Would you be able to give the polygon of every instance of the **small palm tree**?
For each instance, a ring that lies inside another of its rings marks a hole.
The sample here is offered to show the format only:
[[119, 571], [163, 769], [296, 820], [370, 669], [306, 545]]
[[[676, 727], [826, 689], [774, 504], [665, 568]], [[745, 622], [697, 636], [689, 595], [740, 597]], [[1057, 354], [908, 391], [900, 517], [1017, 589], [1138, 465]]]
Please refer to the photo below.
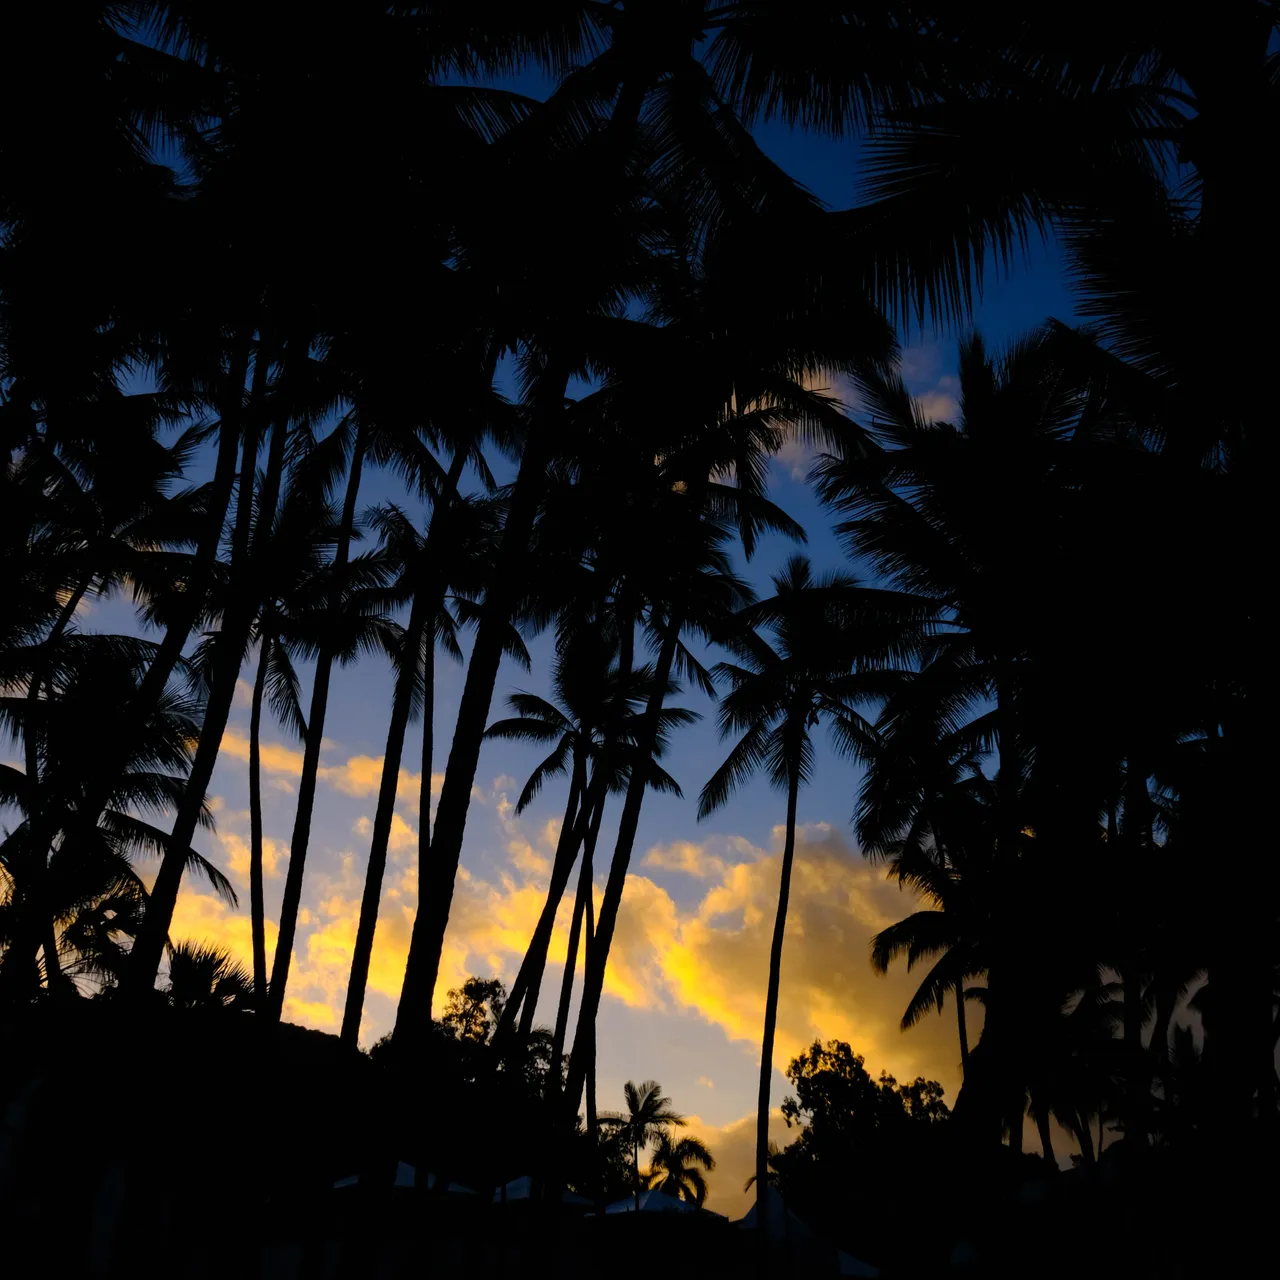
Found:
[[662, 1132], [657, 1139], [651, 1159], [648, 1177], [649, 1188], [702, 1207], [707, 1196], [707, 1184], [702, 1170], [712, 1171], [716, 1164], [710, 1151], [700, 1139], [685, 1135], [676, 1140], [668, 1133]]
[[651, 1143], [660, 1143], [670, 1127], [685, 1127], [685, 1118], [673, 1110], [658, 1081], [648, 1080], [637, 1085], [629, 1080], [624, 1086], [625, 1112], [600, 1114], [600, 1125], [625, 1137], [631, 1146], [634, 1163], [634, 1185], [635, 1207], [638, 1212], [641, 1181], [639, 1158], [641, 1148]]
[[249, 972], [235, 961], [227, 951], [217, 947], [184, 942], [174, 947], [169, 957], [169, 979], [165, 991], [167, 1002], [176, 1009], [192, 1011], [223, 1009], [239, 1009], [250, 1007], [253, 1001], [253, 981]]

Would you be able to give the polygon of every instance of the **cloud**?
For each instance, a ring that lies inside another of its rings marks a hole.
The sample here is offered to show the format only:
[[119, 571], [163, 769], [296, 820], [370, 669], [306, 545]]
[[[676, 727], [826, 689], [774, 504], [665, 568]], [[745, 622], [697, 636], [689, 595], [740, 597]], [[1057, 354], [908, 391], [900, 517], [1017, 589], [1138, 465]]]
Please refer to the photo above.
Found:
[[[733, 833], [656, 844], [637, 858], [620, 908], [605, 985], [606, 999], [675, 1019], [696, 1017], [721, 1030], [736, 1052], [756, 1060], [762, 1026], [769, 946], [776, 908], [783, 831], [775, 827], [765, 848]], [[904, 1080], [923, 1074], [941, 1080], [953, 1099], [960, 1080], [953, 1009], [903, 1035], [898, 1020], [922, 974], [897, 966], [884, 979], [873, 974], [868, 959], [871, 935], [915, 908], [914, 899], [849, 848], [837, 831], [822, 822], [799, 828], [784, 955], [774, 1065], [781, 1070], [815, 1038], [848, 1040], [876, 1070], [885, 1068]], [[525, 830], [496, 784], [480, 801], [494, 815], [497, 865], [482, 875], [466, 864], [459, 869], [435, 996], [436, 1006], [471, 973], [512, 980], [544, 905], [547, 860], [559, 828], [554, 821]], [[321, 1010], [340, 1011], [345, 994], [367, 862], [367, 844], [308, 871], [306, 902], [312, 918], [300, 924], [290, 991], [299, 1018], [314, 1026], [330, 1025]], [[367, 1043], [389, 1029], [401, 987], [418, 897], [417, 834], [411, 823], [396, 815], [375, 941], [362, 1039]], [[222, 929], [238, 947], [248, 937], [248, 917], [205, 906], [199, 924]], [[563, 964], [574, 896], [568, 891], [559, 907], [549, 950], [549, 964]], [[236, 875], [248, 866], [242, 838], [229, 830], [222, 840]], [[369, 819], [355, 822], [362, 841], [368, 838]], [[728, 1065], [707, 1073], [727, 1080]], [[284, 854], [271, 846], [276, 870]]]
[[[871, 1062], [909, 1080], [922, 1072], [941, 1079], [953, 1095], [958, 1083], [958, 1048], [950, 1020], [928, 1019], [904, 1036], [898, 1021], [921, 975], [897, 966], [885, 979], [872, 974], [868, 959], [871, 936], [915, 907], [911, 898], [843, 844], [841, 837], [825, 824], [813, 824], [798, 831], [783, 959], [774, 1063], [780, 1070], [815, 1037], [846, 1039]], [[780, 853], [760, 851], [756, 860], [727, 867], [692, 913], [680, 917], [674, 936], [657, 950], [657, 963], [672, 999], [719, 1026], [733, 1039], [757, 1044], [762, 1026], [769, 943], [774, 922], [780, 873]], [[776, 827], [772, 836], [776, 851], [784, 832]]]
[[[407, 823], [399, 814], [393, 813], [388, 840], [388, 848], [392, 853], [418, 849], [418, 831]], [[366, 815], [358, 818], [352, 828], [353, 832], [363, 837], [371, 837], [373, 829], [373, 820]]]
[[[252, 927], [248, 912], [235, 910], [213, 895], [184, 885], [179, 892], [170, 928], [170, 936], [176, 941], [189, 941], [224, 948], [247, 971], [252, 972]], [[336, 1030], [341, 1006], [327, 998], [306, 1000], [298, 997], [307, 985], [305, 973], [291, 975], [290, 992], [285, 1001], [283, 1013], [285, 1020], [324, 1030]], [[278, 937], [278, 923], [268, 918], [265, 922], [265, 944], [268, 972], [271, 967]], [[309, 913], [304, 910], [299, 917], [300, 924], [310, 921]]]
[[[346, 795], [357, 797], [376, 796], [380, 786], [384, 758], [361, 754], [348, 757], [342, 764], [321, 764], [316, 772], [318, 780]], [[259, 750], [262, 770], [269, 775], [278, 775], [270, 784], [281, 790], [292, 793], [295, 789], [292, 781], [301, 775], [304, 758], [303, 751], [278, 742], [262, 741]], [[418, 813], [421, 775], [402, 768], [399, 772], [397, 787], [397, 802], [413, 813]], [[249, 737], [236, 726], [228, 726], [224, 732], [220, 747], [221, 753], [247, 763], [249, 759]], [[443, 773], [432, 773], [431, 778], [431, 796], [438, 797], [443, 781]], [[336, 744], [322, 739], [322, 746], [332, 750]]]
[[[755, 1172], [756, 1132], [757, 1116], [753, 1113], [722, 1126], [710, 1126], [696, 1116], [689, 1116], [686, 1132], [705, 1142], [716, 1162], [716, 1168], [707, 1175], [708, 1187], [707, 1207], [734, 1220], [743, 1217], [755, 1201], [755, 1187], [744, 1191], [744, 1184]], [[779, 1109], [773, 1109], [769, 1119], [769, 1137], [782, 1148], [797, 1137], [796, 1129], [788, 1129]]]
[[937, 378], [942, 365], [942, 348], [936, 341], [923, 344], [903, 347], [900, 353], [899, 369], [904, 382], [909, 386], [930, 382]]
[[[242, 835], [233, 831], [223, 830], [217, 833], [217, 840], [226, 858], [226, 863], [229, 873], [242, 883], [248, 883], [251, 852], [249, 841]], [[284, 842], [263, 836], [263, 875], [268, 880], [279, 878], [281, 873], [280, 863], [288, 861], [289, 851]]]
[[811, 445], [799, 436], [792, 435], [788, 437], [774, 455], [775, 459], [786, 471], [791, 479], [798, 482], [805, 481], [817, 455]]
[[939, 379], [933, 389], [914, 397], [918, 411], [928, 421], [954, 422], [959, 414], [958, 394], [959, 390], [958, 378], [946, 376]]
[[[303, 763], [303, 752], [278, 742], [264, 741], [258, 746], [262, 770], [269, 774], [282, 774], [295, 777], [301, 774]], [[225, 729], [220, 746], [220, 752], [247, 763], [250, 755], [249, 736], [232, 725]]]

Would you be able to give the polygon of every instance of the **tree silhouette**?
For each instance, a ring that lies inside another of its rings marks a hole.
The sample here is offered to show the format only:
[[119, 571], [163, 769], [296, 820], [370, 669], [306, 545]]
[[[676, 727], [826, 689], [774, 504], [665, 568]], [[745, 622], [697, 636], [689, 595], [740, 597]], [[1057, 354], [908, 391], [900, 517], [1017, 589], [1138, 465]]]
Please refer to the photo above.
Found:
[[[642, 1179], [639, 1166], [640, 1149], [650, 1144], [660, 1144], [671, 1127], [684, 1127], [687, 1121], [675, 1111], [657, 1081], [647, 1080], [639, 1084], [629, 1081], [624, 1084], [625, 1112], [601, 1113], [601, 1125], [623, 1134], [630, 1144], [633, 1161], [635, 1209], [639, 1211]], [[699, 1158], [699, 1154], [688, 1147], [681, 1162], [681, 1168], [688, 1160]], [[675, 1176], [675, 1169], [666, 1166], [667, 1175]], [[688, 1183], [696, 1188], [696, 1178]]]
[[686, 1200], [701, 1208], [705, 1202], [708, 1187], [702, 1170], [713, 1171], [716, 1163], [710, 1151], [697, 1137], [685, 1136], [675, 1139], [664, 1131], [659, 1134], [650, 1157], [649, 1187], [667, 1195]]

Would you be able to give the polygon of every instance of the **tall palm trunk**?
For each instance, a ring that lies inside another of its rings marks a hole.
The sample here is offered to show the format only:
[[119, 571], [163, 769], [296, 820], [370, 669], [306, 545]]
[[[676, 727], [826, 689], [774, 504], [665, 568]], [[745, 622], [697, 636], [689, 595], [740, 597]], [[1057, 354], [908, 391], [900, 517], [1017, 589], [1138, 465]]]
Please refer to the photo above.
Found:
[[647, 784], [647, 765], [656, 745], [666, 688], [669, 682], [683, 619], [673, 614], [669, 622], [659, 656], [651, 691], [635, 738], [635, 752], [612, 861], [593, 942], [588, 955], [565, 1097], [566, 1119], [571, 1122], [577, 1114], [586, 1077], [588, 1053], [594, 1054], [594, 1025], [602, 992], [606, 966], [636, 835], [641, 808]]
[[955, 988], [955, 996], [957, 1007], [957, 1017], [958, 1033], [963, 1081], [968, 1069], [969, 1051], [963, 978], [956, 979]]
[[[397, 678], [362, 901], [340, 1038], [345, 1045], [357, 1045], [379, 908], [405, 735], [412, 708], [412, 695], [418, 675], [417, 665], [426, 639], [434, 655], [434, 621], [443, 602], [445, 580], [435, 569], [435, 558], [447, 528], [447, 510], [466, 462], [467, 451], [459, 446], [450, 465], [446, 489], [439, 497], [421, 554], [426, 573], [413, 599], [405, 640], [404, 658]], [[419, 884], [423, 886], [427, 865], [419, 865]], [[422, 909], [420, 888], [419, 917]]]
[[592, 894], [594, 853], [602, 820], [604, 804], [602, 799], [595, 807], [584, 848], [567, 950], [551, 1050], [550, 1079], [558, 1084], [571, 1007], [573, 988], [584, 917], [590, 906]]
[[555, 853], [547, 896], [522, 967], [528, 967], [522, 1004], [519, 1033], [521, 1040], [527, 1042], [532, 1030], [554, 924], [580, 848], [585, 839], [590, 810], [586, 789], [586, 774], [585, 761], [575, 760], [574, 775]]
[[1053, 1149], [1049, 1114], [1047, 1109], [1036, 1108], [1035, 1116], [1043, 1158], [1048, 1164], [1056, 1166], [1056, 1158]]
[[1086, 1170], [1092, 1170], [1096, 1164], [1096, 1159], [1089, 1121], [1086, 1116], [1076, 1113], [1076, 1122], [1073, 1127], [1078, 1142], [1080, 1146], [1083, 1165]]
[[254, 1005], [255, 1011], [260, 1014], [265, 1010], [267, 991], [263, 857], [263, 829], [260, 754], [260, 738], [263, 696], [270, 662], [271, 642], [270, 637], [262, 636], [258, 666], [252, 695], [249, 742], [249, 763], [250, 861], [249, 866]]
[[425, 583], [414, 597], [404, 643], [404, 654], [397, 677], [385, 750], [358, 926], [340, 1036], [342, 1043], [353, 1047], [357, 1044], [370, 965], [397, 791], [405, 735], [411, 712], [413, 691], [417, 676], [417, 659], [421, 647], [426, 616], [432, 612], [431, 588]]
[[422, 871], [419, 907], [414, 925], [394, 1033], [397, 1041], [415, 1051], [427, 1042], [431, 1007], [458, 868], [472, 789], [512, 610], [518, 596], [529, 543], [546, 482], [545, 474], [551, 451], [551, 432], [563, 410], [568, 371], [548, 372], [537, 421], [528, 437], [512, 495], [491, 587], [485, 594], [436, 815], [430, 865]]
[[[604, 1214], [604, 1188], [601, 1167], [598, 1120], [595, 1039], [594, 1022], [588, 1032], [590, 1039], [584, 1053], [586, 1059], [585, 1098], [586, 1119], [595, 1198], [598, 1213]], [[585, 911], [584, 946], [584, 969], [590, 964], [595, 943], [595, 922], [593, 897], [588, 893]]]
[[[268, 995], [267, 1015], [272, 1022], [280, 1021], [287, 986], [305, 870], [335, 650], [334, 642], [326, 640], [318, 653], [307, 722], [302, 769], [281, 909], [278, 935]], [[363, 426], [356, 433], [332, 570], [333, 582], [330, 605], [336, 616], [341, 607], [367, 439]]]
[[[272, 653], [272, 639], [263, 634], [260, 644], [259, 662], [251, 704], [249, 759], [250, 853], [250, 899], [253, 970], [254, 1009], [258, 1016], [265, 1015], [268, 983], [265, 936], [265, 905], [263, 859], [263, 825], [261, 789], [260, 745], [262, 704]], [[254, 572], [270, 552], [271, 536], [282, 483], [288, 430], [287, 416], [280, 416], [273, 426], [268, 461], [259, 504], [259, 517], [253, 550]]]
[[252, 579], [247, 572], [253, 512], [254, 481], [263, 414], [269, 358], [265, 339], [259, 346], [245, 427], [230, 568], [231, 593], [215, 649], [210, 691], [193, 764], [140, 929], [129, 957], [128, 985], [134, 999], [142, 998], [153, 989], [189, 850], [197, 826], [221, 744], [256, 607]]
[[435, 636], [433, 627], [428, 626], [423, 645], [423, 724], [419, 800], [419, 867], [424, 866], [429, 853], [431, 828], [430, 812], [432, 777], [435, 662]]
[[774, 1048], [782, 956], [789, 899], [790, 882], [794, 857], [799, 783], [799, 758], [792, 762], [788, 782], [786, 831], [777, 910], [770, 951], [770, 963], [763, 1029], [757, 1111], [755, 1172], [756, 1176], [757, 1223], [763, 1233], [767, 1232], [766, 1191], [768, 1183], [768, 1131]]
[[585, 762], [576, 751], [565, 812], [562, 821], [545, 901], [507, 1002], [492, 1038], [494, 1060], [499, 1062], [519, 1012], [521, 1038], [527, 1040], [531, 1030], [555, 919], [579, 848], [585, 838], [590, 800], [585, 794]]

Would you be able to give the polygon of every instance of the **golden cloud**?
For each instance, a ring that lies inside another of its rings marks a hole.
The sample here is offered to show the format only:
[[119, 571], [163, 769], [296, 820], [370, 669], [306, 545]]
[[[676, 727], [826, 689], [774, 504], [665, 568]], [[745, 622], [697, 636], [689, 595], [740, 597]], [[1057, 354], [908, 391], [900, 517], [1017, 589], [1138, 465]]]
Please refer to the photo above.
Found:
[[[219, 831], [216, 838], [226, 857], [226, 865], [231, 875], [243, 883], [248, 883], [251, 851], [249, 842], [243, 835], [229, 831]], [[263, 836], [263, 870], [265, 879], [278, 879], [281, 873], [280, 862], [288, 860], [289, 852], [288, 847], [284, 842]]]
[[[262, 770], [269, 774], [282, 774], [295, 777], [301, 774], [304, 759], [302, 750], [289, 747], [279, 742], [262, 741], [258, 746]], [[247, 763], [250, 755], [250, 738], [233, 725], [225, 729], [220, 745], [220, 752]]]
[[[359, 797], [375, 796], [380, 786], [384, 758], [361, 754], [349, 757], [342, 764], [318, 766], [317, 778], [343, 794]], [[303, 767], [303, 751], [278, 742], [262, 741], [259, 750], [262, 770], [269, 775], [281, 775], [281, 781], [273, 782], [281, 790], [293, 791], [292, 780], [300, 775]], [[403, 769], [399, 771], [396, 799], [412, 812], [417, 813], [422, 775]], [[227, 726], [219, 748], [229, 757], [248, 763], [250, 751], [249, 737], [235, 726]], [[438, 797], [443, 781], [443, 773], [432, 773], [431, 778], [431, 794]]]
[[[757, 1116], [753, 1113], [723, 1126], [708, 1125], [696, 1115], [687, 1118], [687, 1133], [703, 1141], [716, 1161], [716, 1168], [707, 1175], [708, 1190], [707, 1207], [734, 1220], [745, 1215], [755, 1201], [755, 1187], [744, 1191], [744, 1184], [755, 1172], [756, 1132]], [[788, 1129], [780, 1109], [773, 1109], [769, 1119], [769, 1137], [782, 1148], [797, 1137], [796, 1129]]]
[[[647, 850], [639, 866], [670, 882], [669, 888], [645, 873], [630, 876], [617, 923], [604, 992], [629, 1007], [705, 1019], [750, 1051], [761, 1035], [769, 947], [779, 884], [782, 829], [775, 829], [768, 851], [736, 835], [673, 842]], [[815, 1038], [848, 1040], [875, 1071], [885, 1068], [904, 1080], [923, 1074], [941, 1080], [952, 1098], [960, 1081], [953, 1009], [902, 1035], [898, 1021], [921, 975], [897, 965], [885, 979], [873, 974], [868, 958], [871, 935], [915, 908], [912, 898], [851, 850], [831, 827], [813, 823], [798, 832], [780, 995], [774, 1065], [781, 1069]], [[497, 814], [506, 863], [487, 878], [460, 867], [435, 997], [437, 1009], [448, 991], [474, 972], [513, 979], [545, 901], [546, 849], [553, 844], [558, 824], [543, 824], [529, 842], [499, 791], [487, 797]], [[344, 1000], [363, 884], [364, 860], [348, 852], [332, 874], [309, 876], [307, 904], [314, 919], [301, 922], [290, 988], [294, 1016], [312, 1026], [328, 1026]], [[397, 818], [369, 979], [370, 1002], [361, 1038], [367, 1043], [388, 1030], [399, 995], [417, 901], [416, 832]], [[248, 920], [203, 907], [198, 923], [247, 954]], [[551, 964], [563, 964], [574, 895], [569, 891], [560, 907], [550, 947]], [[682, 885], [696, 889], [692, 901], [681, 892]]]

